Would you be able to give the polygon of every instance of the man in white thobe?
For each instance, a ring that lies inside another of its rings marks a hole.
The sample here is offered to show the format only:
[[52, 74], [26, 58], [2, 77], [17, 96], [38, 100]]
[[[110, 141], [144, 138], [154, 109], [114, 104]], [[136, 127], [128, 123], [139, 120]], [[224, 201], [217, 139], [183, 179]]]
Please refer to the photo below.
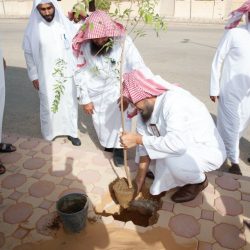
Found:
[[205, 105], [188, 92], [181, 88], [166, 82], [161, 77], [153, 75], [149, 72], [135, 70], [124, 75], [124, 90], [123, 95], [127, 100], [135, 105], [139, 113], [138, 118], [137, 133], [124, 132], [121, 138], [121, 145], [126, 148], [130, 148], [139, 145], [139, 153], [140, 157], [139, 166], [136, 178], [138, 193], [141, 189], [145, 179], [149, 166], [154, 175], [154, 180], [150, 190], [151, 195], [156, 195], [176, 187], [181, 187], [171, 198], [175, 202], [184, 202], [192, 200], [208, 185], [208, 182], [205, 173], [219, 168], [225, 159], [225, 150], [223, 142]]
[[[228, 23], [226, 27], [228, 30], [224, 35], [218, 47], [212, 63], [212, 67], [210, 89], [210, 98], [214, 103], [218, 98], [218, 104], [217, 127], [225, 144], [227, 156], [231, 163], [231, 167], [229, 168], [229, 172], [242, 175], [239, 165], [239, 141], [244, 131], [250, 123], [250, 66], [250, 12], [250, 1], [248, 0], [238, 9], [232, 12]], [[246, 15], [246, 24], [236, 28], [244, 14]]]
[[[123, 72], [127, 72], [139, 67], [145, 67], [144, 63], [131, 38], [125, 35], [125, 29], [121, 24], [114, 21], [103, 11], [98, 10], [92, 13], [86, 21], [86, 29], [79, 32], [74, 39], [73, 43], [73, 47], [78, 60], [78, 70], [76, 76], [76, 83], [79, 88], [79, 99], [86, 113], [92, 115], [93, 123], [100, 143], [105, 149], [105, 151], [113, 152], [113, 158], [115, 166], [122, 166], [124, 162], [123, 155], [123, 150], [120, 145], [119, 140], [119, 133], [122, 127], [121, 118], [121, 113], [117, 101], [120, 96], [120, 69], [121, 59], [123, 63], [122, 68]], [[131, 120], [125, 116], [124, 126], [126, 130], [130, 130]], [[121, 58], [123, 42], [124, 44], [123, 61]]]
[[[74, 27], [62, 12], [56, 0], [35, 0], [28, 25], [25, 32], [23, 46], [27, 67], [29, 77], [35, 87], [38, 91], [40, 100], [40, 113], [41, 129], [43, 137], [48, 140], [52, 140], [58, 136], [66, 135], [73, 145], [77, 146], [81, 145], [78, 135], [77, 121], [78, 117], [78, 108], [76, 90], [73, 77], [73, 73], [75, 65], [71, 45], [72, 38], [76, 32]], [[64, 89], [59, 102], [57, 111], [51, 110], [60, 95], [55, 93], [55, 85], [62, 85]]]
[[[3, 118], [5, 102], [5, 73], [4, 73], [6, 66], [5, 61], [2, 54], [2, 50], [0, 48], [0, 152], [5, 153], [16, 151], [16, 147], [11, 144], [2, 142], [2, 130]], [[6, 170], [5, 167], [1, 161], [1, 158], [0, 161], [0, 175], [5, 173]]]

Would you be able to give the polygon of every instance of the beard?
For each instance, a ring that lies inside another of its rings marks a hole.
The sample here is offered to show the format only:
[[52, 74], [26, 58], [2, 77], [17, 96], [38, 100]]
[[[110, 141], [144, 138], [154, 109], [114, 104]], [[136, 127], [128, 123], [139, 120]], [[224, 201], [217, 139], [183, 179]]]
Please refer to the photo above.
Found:
[[154, 106], [149, 104], [150, 103], [145, 103], [145, 105], [143, 109], [140, 113], [143, 121], [146, 123], [148, 122], [152, 115], [154, 108]]
[[96, 44], [92, 41], [90, 41], [90, 46], [91, 54], [94, 56], [109, 55], [111, 52], [113, 48], [113, 46], [110, 46], [106, 47], [104, 43], [104, 45], [98, 45]]
[[45, 21], [50, 22], [54, 19], [55, 13], [55, 8], [54, 11], [51, 15], [42, 15], [40, 11], [39, 11], [42, 17]]
[[51, 15], [45, 16], [42, 17], [48, 22], [51, 22], [54, 18], [54, 14]]

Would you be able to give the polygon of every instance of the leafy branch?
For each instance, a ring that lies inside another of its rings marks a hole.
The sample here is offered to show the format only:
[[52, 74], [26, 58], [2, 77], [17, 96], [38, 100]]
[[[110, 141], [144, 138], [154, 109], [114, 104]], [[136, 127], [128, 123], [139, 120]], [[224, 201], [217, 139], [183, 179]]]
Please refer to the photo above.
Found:
[[67, 63], [62, 59], [58, 58], [55, 64], [54, 70], [52, 74], [52, 75], [55, 79], [55, 83], [56, 82], [53, 87], [54, 93], [55, 93], [54, 98], [51, 109], [52, 112], [55, 113], [59, 110], [58, 109], [60, 101], [65, 89], [64, 83], [68, 81], [64, 75], [64, 72], [66, 68]]

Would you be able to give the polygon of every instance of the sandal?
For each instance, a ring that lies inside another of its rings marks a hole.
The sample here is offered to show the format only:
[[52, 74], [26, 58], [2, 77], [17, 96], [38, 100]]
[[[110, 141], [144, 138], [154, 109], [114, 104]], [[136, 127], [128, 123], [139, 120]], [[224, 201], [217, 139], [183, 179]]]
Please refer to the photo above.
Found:
[[6, 171], [6, 169], [4, 165], [0, 162], [0, 175], [4, 174]]
[[0, 152], [5, 153], [7, 153], [16, 151], [16, 147], [11, 144], [5, 143], [0, 143]]

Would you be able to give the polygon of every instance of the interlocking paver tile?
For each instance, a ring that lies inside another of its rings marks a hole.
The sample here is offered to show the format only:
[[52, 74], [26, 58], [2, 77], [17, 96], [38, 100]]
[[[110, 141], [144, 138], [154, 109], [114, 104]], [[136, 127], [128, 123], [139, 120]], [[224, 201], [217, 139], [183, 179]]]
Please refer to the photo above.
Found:
[[62, 169], [58, 170], [57, 170], [53, 167], [49, 169], [49, 173], [53, 176], [58, 177], [64, 177], [71, 173], [72, 171], [72, 166], [70, 165], [65, 165], [67, 166], [63, 166]]
[[[26, 249], [25, 247], [27, 246], [27, 249], [29, 249], [28, 247], [30, 242], [36, 242], [36, 243], [44, 241], [52, 240], [53, 238], [53, 234], [51, 235], [45, 236], [47, 235], [40, 234], [36, 229], [32, 229], [34, 230], [31, 230], [29, 234], [22, 240], [22, 244], [18, 249], [18, 250], [22, 250]], [[22, 249], [21, 246], [24, 245], [24, 246]]]
[[169, 226], [172, 231], [177, 235], [182, 237], [191, 238], [198, 235], [200, 232], [200, 225], [195, 218], [189, 215], [183, 214], [179, 214], [170, 218]]
[[61, 145], [54, 143], [55, 144], [45, 145], [41, 150], [42, 153], [51, 155], [52, 154], [58, 154], [62, 149], [62, 145]]
[[250, 219], [250, 203], [246, 201], [240, 201], [240, 203], [243, 207], [243, 214]]
[[196, 250], [213, 250], [213, 244], [206, 242], [199, 241], [198, 249]]
[[18, 225], [16, 224], [11, 224], [1, 221], [1, 229], [3, 233], [4, 231], [5, 239], [9, 236], [13, 234], [14, 232], [18, 227]]
[[215, 191], [215, 197], [217, 198], [221, 196], [228, 196], [233, 198], [237, 200], [241, 200], [241, 192], [239, 191], [231, 191], [223, 189], [222, 189], [219, 187], [217, 187]]
[[31, 150], [27, 152], [26, 155], [27, 156], [31, 156], [32, 157], [36, 155], [37, 153], [37, 151]]
[[26, 229], [28, 230], [35, 229], [36, 227], [36, 222], [43, 216], [49, 213], [48, 212], [48, 211], [41, 208], [35, 208], [33, 211], [33, 213], [26, 221], [21, 224], [21, 227]]
[[19, 227], [13, 234], [12, 236], [19, 239], [23, 239], [25, 236], [26, 238], [26, 236], [29, 232], [29, 230], [22, 228]]
[[31, 158], [26, 160], [23, 165], [24, 168], [27, 169], [33, 170], [35, 169], [39, 169], [44, 166], [46, 162], [45, 160], [41, 158], [35, 157], [36, 158]]
[[101, 178], [101, 176], [98, 171], [88, 170], [84, 171], [81, 171], [78, 176], [78, 177], [82, 182], [85, 185], [93, 184], [98, 183], [98, 182]]
[[21, 153], [17, 152], [13, 152], [10, 154], [6, 154], [3, 156], [1, 156], [1, 161], [5, 164], [11, 164], [15, 163], [21, 159], [22, 155]]
[[[29, 243], [52, 239], [54, 233], [47, 227], [56, 213], [56, 202], [63, 195], [74, 192], [87, 193], [89, 200], [89, 209], [88, 218], [97, 217], [94, 211], [112, 213], [119, 212], [120, 207], [112, 199], [109, 192], [109, 185], [118, 175], [120, 178], [125, 176], [124, 168], [114, 168], [112, 161], [112, 154], [101, 151], [99, 149], [89, 152], [81, 148], [77, 149], [65, 141], [57, 141], [52, 143], [37, 139], [29, 138], [20, 138], [16, 141], [17, 151], [11, 155], [15, 157], [11, 160], [8, 153], [3, 155], [6, 161], [7, 171], [1, 178], [2, 184], [0, 199], [0, 220], [2, 232], [2, 237], [0, 231], [0, 242], [6, 249], [6, 238], [8, 247], [23, 250]], [[158, 221], [153, 226], [143, 227], [135, 225], [131, 221], [126, 223], [115, 220], [111, 217], [98, 217], [103, 223], [130, 229], [137, 232], [144, 232], [153, 228], [161, 228], [172, 229], [173, 238], [180, 244], [187, 245], [193, 244], [195, 250], [224, 250], [238, 247], [242, 250], [249, 250], [250, 233], [243, 225], [243, 219], [250, 220], [250, 197], [249, 180], [237, 176], [216, 171], [208, 174], [209, 185], [194, 201], [181, 204], [172, 203], [171, 196], [177, 189], [170, 190], [162, 198], [162, 208], [158, 212]], [[129, 159], [131, 178], [134, 178], [137, 167], [133, 159]], [[224, 230], [235, 239], [233, 246], [228, 239], [224, 239], [219, 232]], [[18, 218], [9, 213], [16, 206], [15, 211], [21, 212]], [[229, 229], [221, 229], [218, 225], [229, 225]], [[17, 207], [20, 203], [26, 206], [24, 210]], [[152, 181], [147, 178], [146, 185], [150, 186]], [[229, 241], [228, 245], [223, 245], [225, 241]], [[242, 242], [239, 238], [245, 243], [241, 246]]]
[[74, 159], [81, 159], [86, 160], [84, 159], [88, 158], [91, 153], [89, 153], [85, 151], [77, 149], [73, 149], [75, 150], [72, 150], [66, 153], [65, 156], [66, 157]]
[[190, 207], [197, 207], [201, 205], [203, 200], [203, 194], [201, 193], [199, 193], [195, 199], [191, 201], [187, 202], [183, 202], [182, 205]]
[[35, 197], [28, 195], [30, 194], [25, 193], [21, 198], [20, 196], [19, 202], [23, 202], [28, 203], [32, 205], [33, 209], [39, 206], [41, 203], [43, 199], [43, 197]]
[[217, 185], [224, 189], [232, 191], [236, 190], [240, 187], [240, 183], [236, 180], [232, 178], [232, 176], [227, 175], [223, 175], [223, 176], [216, 178], [215, 181]]
[[0, 249], [5, 243], [5, 234], [1, 232], [0, 233]]
[[67, 188], [66, 186], [56, 185], [56, 187], [53, 192], [52, 192], [48, 195], [46, 196], [46, 200], [52, 201], [54, 202], [58, 200], [60, 196], [60, 194], [66, 190]]
[[38, 141], [32, 140], [29, 140], [25, 141], [19, 144], [19, 148], [25, 150], [29, 149], [33, 149], [34, 150], [37, 146], [39, 143]]
[[203, 193], [207, 194], [206, 193], [214, 194], [215, 190], [214, 186], [210, 183], [208, 183], [208, 185], [203, 191]]
[[40, 218], [37, 222], [36, 225], [37, 232], [41, 234], [46, 236], [50, 236], [52, 232], [52, 231], [49, 227], [53, 222], [56, 217], [57, 217], [57, 213], [55, 212], [53, 213], [46, 214], [41, 217]]
[[4, 134], [3, 136], [4, 140], [3, 141], [7, 143], [14, 144], [16, 144], [19, 139], [19, 136], [13, 135], [14, 134], [10, 135]]
[[16, 191], [23, 193], [28, 193], [29, 191], [30, 186], [31, 186], [38, 181], [36, 180], [38, 179], [28, 178], [28, 181], [21, 186], [17, 188], [16, 187]]
[[239, 249], [244, 246], [245, 246], [245, 237], [238, 228], [232, 225], [227, 224], [223, 223], [225, 224], [219, 224], [215, 226], [213, 231], [214, 237], [219, 243], [222, 247], [224, 247], [232, 249]]
[[202, 210], [201, 213], [201, 219], [203, 219], [213, 221], [214, 219], [214, 212], [212, 211], [206, 210]]
[[201, 215], [201, 209], [198, 207], [193, 207], [195, 208], [191, 207], [184, 206], [181, 204], [177, 203], [174, 206], [174, 210], [172, 211], [176, 214], [185, 214], [195, 217], [197, 219], [199, 219]]
[[[2, 217], [2, 215], [5, 210], [9, 207], [16, 204], [16, 201], [11, 199], [7, 198], [4, 197], [3, 201], [0, 207], [0, 215], [1, 213], [0, 220]], [[5, 191], [4, 194], [5, 196]]]
[[242, 205], [235, 199], [231, 197], [226, 196], [222, 196], [215, 199], [215, 207], [218, 212], [223, 216], [227, 215], [234, 216], [241, 214], [242, 214], [243, 210]]
[[[249, 229], [245, 227], [243, 231], [245, 236], [246, 242], [246, 244], [243, 249], [246, 250], [250, 250], [250, 229]], [[250, 220], [249, 218], [248, 220]]]
[[16, 188], [22, 185], [26, 182], [26, 176], [22, 174], [17, 173], [15, 174], [10, 175], [3, 179], [2, 184], [2, 186], [3, 188], [12, 189]]
[[[21, 202], [22, 203], [18, 203], [7, 208], [3, 214], [4, 221], [11, 224], [15, 224], [20, 223], [24, 221], [30, 217], [33, 211], [32, 207], [31, 205], [27, 203]], [[18, 210], [18, 214], [17, 212]]]
[[172, 233], [172, 235], [175, 241], [176, 242], [181, 245], [188, 246], [192, 246], [192, 249], [197, 249], [198, 245], [198, 241], [195, 237], [191, 238], [182, 237], [177, 235], [174, 233]]
[[54, 202], [46, 200], [43, 200], [41, 204], [39, 206], [40, 208], [48, 210], [54, 203]]
[[4, 250], [7, 249], [5, 250], [10, 250], [15, 248], [17, 246], [21, 244], [21, 240], [13, 237], [7, 237], [4, 245]]
[[63, 177], [60, 177], [52, 176], [49, 174], [44, 174], [46, 175], [42, 176], [40, 180], [42, 181], [42, 180], [51, 182], [55, 184], [56, 185], [60, 183], [63, 179]]
[[250, 194], [250, 181], [242, 181], [240, 182], [241, 186], [240, 188], [239, 188], [241, 192]]
[[104, 196], [102, 195], [106, 192], [105, 191], [102, 187], [95, 186], [92, 190], [91, 192], [95, 194], [100, 194], [98, 195]]
[[23, 193], [16, 191], [14, 191], [10, 196], [9, 194], [9, 198], [16, 201], [22, 196], [23, 196]]
[[59, 184], [61, 185], [68, 186], [74, 181], [69, 179], [64, 178]]
[[50, 194], [52, 193], [55, 188], [55, 184], [52, 182], [44, 180], [40, 180], [30, 186], [29, 191], [30, 195], [40, 198], [41, 197], [45, 197]]
[[204, 220], [205, 219], [201, 219], [199, 220], [200, 228], [200, 233], [195, 237], [201, 241], [213, 243], [215, 242], [215, 240], [213, 236], [213, 228], [216, 224], [212, 221]]
[[42, 176], [46, 175], [44, 173], [37, 171], [31, 176], [36, 179], [41, 179], [42, 177]]
[[161, 210], [157, 211], [157, 212], [159, 216], [157, 222], [152, 226], [155, 227], [159, 227], [157, 226], [164, 228], [169, 228], [169, 223], [170, 219], [174, 216], [174, 214], [170, 212], [162, 210]]
[[[10, 172], [14, 173], [18, 171], [17, 170], [19, 169], [19, 166], [15, 165], [8, 165], [7, 171]], [[20, 163], [20, 165], [21, 165], [21, 164]]]
[[169, 212], [173, 212], [174, 205], [175, 204], [170, 202], [164, 201], [162, 205], [162, 208], [161, 209]]
[[229, 249], [229, 248], [222, 247], [220, 244], [216, 243], [214, 244], [213, 245], [213, 250], [232, 250], [232, 248]]
[[242, 193], [242, 199], [243, 201], [247, 201], [250, 202], [250, 194], [246, 194]]
[[231, 224], [235, 226], [240, 229], [241, 229], [243, 225], [241, 216], [222, 216], [221, 214], [217, 213], [215, 213], [214, 216], [214, 220], [216, 223], [217, 224], [224, 223]]

